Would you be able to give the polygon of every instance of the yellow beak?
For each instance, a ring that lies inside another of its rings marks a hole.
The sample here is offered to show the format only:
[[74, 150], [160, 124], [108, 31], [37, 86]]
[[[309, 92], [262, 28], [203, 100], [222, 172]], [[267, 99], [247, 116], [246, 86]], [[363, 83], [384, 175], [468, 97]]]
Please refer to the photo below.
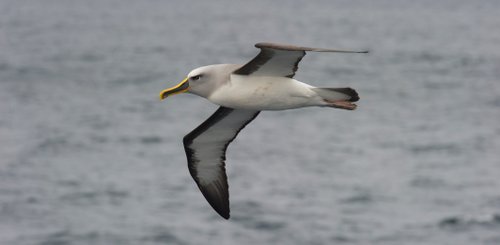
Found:
[[171, 88], [161, 91], [160, 95], [160, 99], [162, 100], [171, 95], [187, 92], [189, 88], [189, 85], [188, 78], [185, 78], [184, 80], [175, 86]]

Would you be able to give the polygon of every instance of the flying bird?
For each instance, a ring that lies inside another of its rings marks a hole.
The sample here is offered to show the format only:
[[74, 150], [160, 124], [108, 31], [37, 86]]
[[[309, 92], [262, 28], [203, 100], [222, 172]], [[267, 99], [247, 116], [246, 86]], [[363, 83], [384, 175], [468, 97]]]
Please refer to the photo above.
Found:
[[263, 110], [281, 110], [313, 106], [327, 107], [351, 110], [357, 109], [353, 102], [360, 100], [357, 92], [351, 88], [318, 88], [299, 81], [293, 78], [298, 68], [298, 64], [308, 51], [317, 52], [365, 53], [369, 51], [352, 51], [294, 46], [272, 43], [258, 43], [254, 46], [260, 49], [259, 54], [245, 65], [229, 64], [219, 64], [200, 67], [191, 71], [184, 80], [174, 87], [161, 91], [160, 96], [162, 100], [172, 95], [187, 92], [203, 97], [220, 106], [209, 118], [183, 138], [183, 142], [188, 164], [189, 171], [203, 195], [216, 212], [224, 218], [229, 220], [230, 214], [228, 185], [225, 167], [225, 154], [228, 146], [242, 129], [255, 118]]

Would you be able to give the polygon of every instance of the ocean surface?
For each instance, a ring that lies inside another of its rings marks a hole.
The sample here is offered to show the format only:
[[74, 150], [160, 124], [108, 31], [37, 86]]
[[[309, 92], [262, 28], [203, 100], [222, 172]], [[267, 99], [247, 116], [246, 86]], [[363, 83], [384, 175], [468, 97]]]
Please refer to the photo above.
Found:
[[[281, 244], [500, 244], [500, 2], [495, 0], [468, 1], [464, 0], [422, 1], [400, 0], [364, 1], [332, 0], [314, 1], [235, 1], [87, 0], [0, 0], [0, 245], [62, 245], [85, 244], [112, 245], [159, 244], [190, 245]], [[189, 174], [181, 138], [208, 117], [218, 107], [201, 98], [187, 93], [159, 101], [160, 91], [181, 81], [190, 70], [199, 66], [218, 63], [245, 63], [259, 52], [253, 45], [262, 41], [341, 49], [369, 49], [370, 54], [307, 54], [295, 78], [316, 86], [354, 87], [361, 96], [356, 112], [326, 108], [311, 108], [263, 113], [244, 129], [228, 150], [227, 160], [232, 218], [226, 221], [215, 213], [202, 196]]]

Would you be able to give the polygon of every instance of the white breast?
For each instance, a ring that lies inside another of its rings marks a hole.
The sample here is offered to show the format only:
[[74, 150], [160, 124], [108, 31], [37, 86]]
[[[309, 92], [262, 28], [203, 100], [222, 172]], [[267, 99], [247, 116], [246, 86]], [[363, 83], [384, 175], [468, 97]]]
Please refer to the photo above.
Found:
[[212, 93], [208, 98], [211, 102], [223, 106], [237, 109], [260, 110], [279, 110], [297, 108], [301, 107], [318, 105], [320, 99], [316, 93], [311, 90], [312, 86], [290, 78], [282, 77], [260, 76], [254, 76], [238, 75], [232, 74], [230, 81]]

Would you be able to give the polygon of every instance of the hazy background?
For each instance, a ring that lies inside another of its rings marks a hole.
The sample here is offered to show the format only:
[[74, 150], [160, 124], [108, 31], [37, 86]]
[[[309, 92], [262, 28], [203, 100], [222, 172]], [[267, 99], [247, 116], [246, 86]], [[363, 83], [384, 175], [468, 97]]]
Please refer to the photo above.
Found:
[[[433, 1], [390, 0], [378, 1], [233, 1], [87, 0], [0, 0], [0, 244], [19, 245], [112, 244], [399, 244], [500, 244], [500, 1]], [[319, 86], [351, 86], [360, 93], [359, 109], [353, 112], [322, 108], [315, 108], [263, 113], [243, 131], [229, 148], [227, 169], [229, 177], [232, 219], [227, 221], [218, 216], [206, 202], [189, 175], [181, 138], [208, 117], [217, 107], [194, 95], [179, 95], [160, 102], [157, 96], [161, 90], [176, 84], [194, 67], [216, 63], [245, 63], [258, 53], [253, 44], [262, 41], [342, 49], [370, 49], [371, 54], [307, 54], [295, 78]]]

